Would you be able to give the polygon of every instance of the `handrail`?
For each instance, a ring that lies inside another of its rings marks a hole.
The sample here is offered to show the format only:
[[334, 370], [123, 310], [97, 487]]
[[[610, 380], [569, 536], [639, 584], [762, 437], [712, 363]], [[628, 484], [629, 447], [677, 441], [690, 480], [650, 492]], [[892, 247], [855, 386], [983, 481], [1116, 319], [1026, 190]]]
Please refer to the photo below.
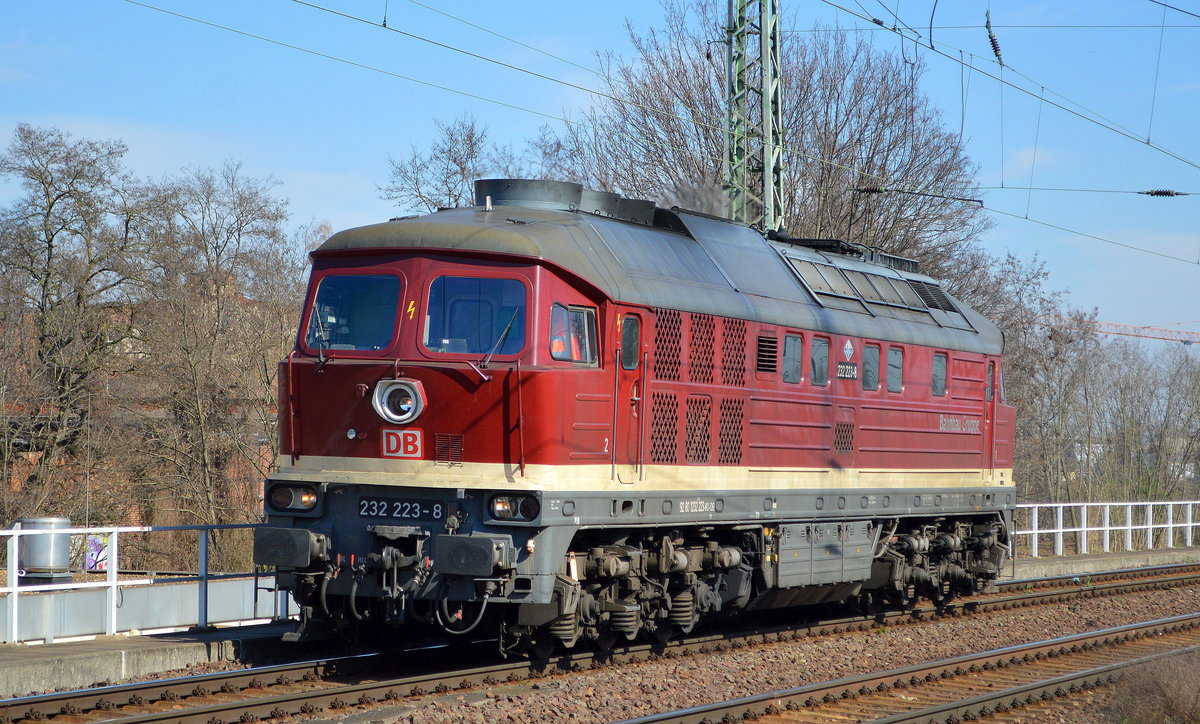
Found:
[[[7, 602], [4, 641], [12, 643], [22, 640], [20, 614], [22, 597], [37, 594], [107, 589], [104, 630], [95, 632], [110, 635], [118, 633], [118, 612], [122, 598], [121, 589], [167, 583], [152, 577], [119, 578], [122, 534], [194, 531], [198, 534], [198, 550], [196, 575], [171, 576], [170, 584], [197, 583], [197, 627], [209, 628], [209, 583], [216, 581], [253, 577], [255, 590], [252, 604], [257, 611], [258, 571], [241, 573], [211, 573], [208, 541], [214, 530], [254, 529], [263, 526], [259, 523], [239, 524], [166, 526], [107, 526], [29, 529], [25, 528], [0, 529], [0, 537], [7, 537], [7, 582], [0, 587], [0, 600]], [[25, 572], [20, 569], [22, 539], [44, 535], [61, 536], [107, 536], [107, 561], [105, 580], [24, 585], [21, 580]], [[279, 618], [288, 605], [277, 596], [274, 603], [274, 617]], [[41, 637], [25, 639], [53, 641], [53, 629], [48, 622]], [[125, 627], [131, 630], [141, 628], [135, 625]]]
[[1050, 537], [1055, 556], [1068, 555], [1068, 546], [1073, 554], [1085, 555], [1090, 553], [1096, 541], [1104, 553], [1113, 552], [1113, 533], [1124, 539], [1123, 551], [1167, 549], [1193, 546], [1197, 541], [1197, 529], [1200, 525], [1200, 516], [1195, 515], [1200, 501], [1125, 501], [1117, 502], [1017, 503], [1013, 534], [1031, 557], [1041, 557], [1043, 539]]

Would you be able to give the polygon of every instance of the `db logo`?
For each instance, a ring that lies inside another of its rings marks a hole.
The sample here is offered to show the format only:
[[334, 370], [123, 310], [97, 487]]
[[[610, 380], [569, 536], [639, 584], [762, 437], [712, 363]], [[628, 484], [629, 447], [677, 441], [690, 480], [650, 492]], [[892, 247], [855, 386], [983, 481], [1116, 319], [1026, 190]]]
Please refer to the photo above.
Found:
[[420, 430], [397, 430], [383, 429], [382, 434], [382, 452], [384, 456], [402, 458], [421, 458], [423, 453], [422, 434]]

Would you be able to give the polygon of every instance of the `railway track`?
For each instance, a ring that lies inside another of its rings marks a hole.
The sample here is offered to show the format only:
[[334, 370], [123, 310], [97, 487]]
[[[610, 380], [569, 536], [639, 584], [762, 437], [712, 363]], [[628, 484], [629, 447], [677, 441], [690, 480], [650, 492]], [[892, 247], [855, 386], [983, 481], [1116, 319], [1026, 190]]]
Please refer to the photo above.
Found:
[[634, 644], [606, 652], [573, 652], [542, 661], [509, 660], [463, 670], [449, 656], [444, 665], [437, 665], [436, 657], [422, 656], [422, 673], [395, 674], [394, 657], [367, 654], [58, 693], [0, 701], [0, 723], [38, 721], [53, 717], [60, 721], [117, 719], [129, 722], [195, 722], [204, 723], [250, 721], [324, 712], [329, 714], [384, 702], [400, 703], [413, 697], [543, 677], [551, 674], [663, 658], [715, 652], [752, 645], [924, 621], [941, 616], [963, 615], [1066, 601], [1073, 598], [1115, 595], [1200, 582], [1200, 564], [1094, 573], [1087, 577], [1063, 576], [1047, 580], [1004, 581], [997, 593], [966, 599], [942, 607], [924, 606], [909, 610], [761, 627], [749, 632], [710, 633], [664, 644]]
[[1118, 682], [1128, 669], [1167, 657], [1200, 651], [1200, 613], [1113, 628], [823, 683], [630, 720], [621, 724], [656, 724], [662, 722], [706, 724], [752, 718], [773, 724], [802, 724], [833, 721], [857, 721], [878, 724], [949, 724], [1004, 713], [1048, 699]]

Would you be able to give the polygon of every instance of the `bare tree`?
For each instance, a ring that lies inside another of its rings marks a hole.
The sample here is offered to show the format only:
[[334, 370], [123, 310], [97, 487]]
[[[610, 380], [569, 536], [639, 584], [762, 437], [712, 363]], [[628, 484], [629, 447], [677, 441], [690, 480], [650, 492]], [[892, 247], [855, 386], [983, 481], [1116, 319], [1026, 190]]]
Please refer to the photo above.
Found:
[[0, 451], [5, 481], [14, 494], [0, 498], [0, 517], [32, 513], [70, 513], [83, 497], [72, 494], [80, 482], [77, 461], [93, 409], [93, 396], [134, 330], [133, 300], [142, 279], [140, 224], [148, 207], [144, 191], [128, 177], [122, 162], [126, 149], [119, 141], [74, 140], [63, 131], [18, 125], [6, 154], [0, 157], [0, 174], [16, 179], [24, 193], [0, 214], [0, 270], [9, 367], [4, 374], [0, 414], [4, 419]]
[[448, 123], [435, 121], [439, 134], [425, 152], [413, 145], [409, 157], [400, 161], [389, 157], [389, 181], [380, 188], [381, 196], [407, 210], [431, 212], [443, 207], [452, 207], [474, 204], [473, 182], [477, 179], [489, 175], [499, 164], [500, 152], [487, 144], [488, 129], [469, 115], [463, 115]]
[[[781, 51], [784, 114], [785, 199], [787, 226], [792, 236], [845, 239], [920, 259], [929, 273], [946, 277], [971, 272], [975, 240], [989, 225], [979, 205], [950, 198], [975, 195], [975, 169], [958, 138], [944, 127], [941, 117], [918, 89], [923, 63], [873, 49], [861, 36], [830, 32], [785, 35]], [[636, 56], [628, 60], [609, 55], [602, 58], [604, 96], [558, 133], [546, 130], [530, 144], [550, 177], [578, 181], [594, 188], [650, 199], [699, 199], [703, 205], [722, 198], [711, 190], [721, 184], [724, 128], [724, 6], [712, 0], [666, 0], [664, 29], [629, 30]]]
[[283, 233], [287, 203], [272, 196], [274, 181], [246, 178], [237, 164], [227, 163], [220, 171], [196, 170], [159, 184], [156, 191], [165, 200], [147, 235], [152, 266], [140, 340], [142, 355], [135, 370], [123, 380], [129, 388], [126, 411], [142, 445], [144, 519], [161, 522], [214, 524], [251, 521], [258, 511], [257, 496], [261, 479], [273, 463], [276, 446], [272, 415], [277, 364], [291, 346], [302, 291], [300, 278], [304, 263], [298, 244]]

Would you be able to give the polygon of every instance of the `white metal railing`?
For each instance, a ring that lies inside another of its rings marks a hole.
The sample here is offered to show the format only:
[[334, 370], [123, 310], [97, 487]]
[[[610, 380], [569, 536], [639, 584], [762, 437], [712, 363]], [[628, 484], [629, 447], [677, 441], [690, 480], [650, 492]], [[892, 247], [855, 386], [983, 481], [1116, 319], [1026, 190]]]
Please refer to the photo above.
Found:
[[1172, 501], [1168, 502], [1055, 503], [1026, 503], [1017, 505], [1014, 520], [1015, 536], [1019, 551], [1033, 557], [1045, 556], [1047, 544], [1053, 547], [1053, 556], [1084, 555], [1093, 552], [1114, 552], [1114, 543], [1118, 550], [1131, 551], [1189, 547], [1200, 542], [1200, 501]]
[[[22, 600], [29, 601], [39, 594], [44, 594], [106, 590], [104, 624], [93, 633], [110, 635], [144, 628], [136, 622], [119, 623], [118, 613], [128, 589], [179, 584], [195, 584], [195, 617], [176, 618], [177, 625], [209, 627], [210, 584], [235, 579], [250, 581], [253, 586], [253, 603], [244, 616], [245, 620], [257, 619], [259, 610], [258, 590], [273, 590], [273, 576], [262, 577], [255, 571], [236, 573], [215, 573], [210, 571], [209, 541], [213, 530], [252, 529], [261, 524], [233, 524], [210, 526], [118, 526], [76, 528], [0, 529], [0, 537], [7, 538], [7, 581], [0, 588], [0, 603], [4, 604], [5, 622], [4, 636], [0, 640], [9, 643], [33, 640], [53, 641], [54, 637], [53, 621], [42, 622], [39, 634], [21, 633], [30, 626], [21, 618]], [[25, 572], [20, 569], [22, 538], [46, 535], [61, 536], [103, 536], [107, 537], [105, 580], [24, 585], [20, 580]], [[134, 576], [121, 573], [121, 535], [168, 531], [194, 531], [198, 537], [196, 571], [168, 577]], [[288, 616], [288, 604], [276, 594], [271, 605], [272, 619]], [[177, 602], [177, 594], [170, 601]], [[219, 620], [230, 621], [229, 616]]]

